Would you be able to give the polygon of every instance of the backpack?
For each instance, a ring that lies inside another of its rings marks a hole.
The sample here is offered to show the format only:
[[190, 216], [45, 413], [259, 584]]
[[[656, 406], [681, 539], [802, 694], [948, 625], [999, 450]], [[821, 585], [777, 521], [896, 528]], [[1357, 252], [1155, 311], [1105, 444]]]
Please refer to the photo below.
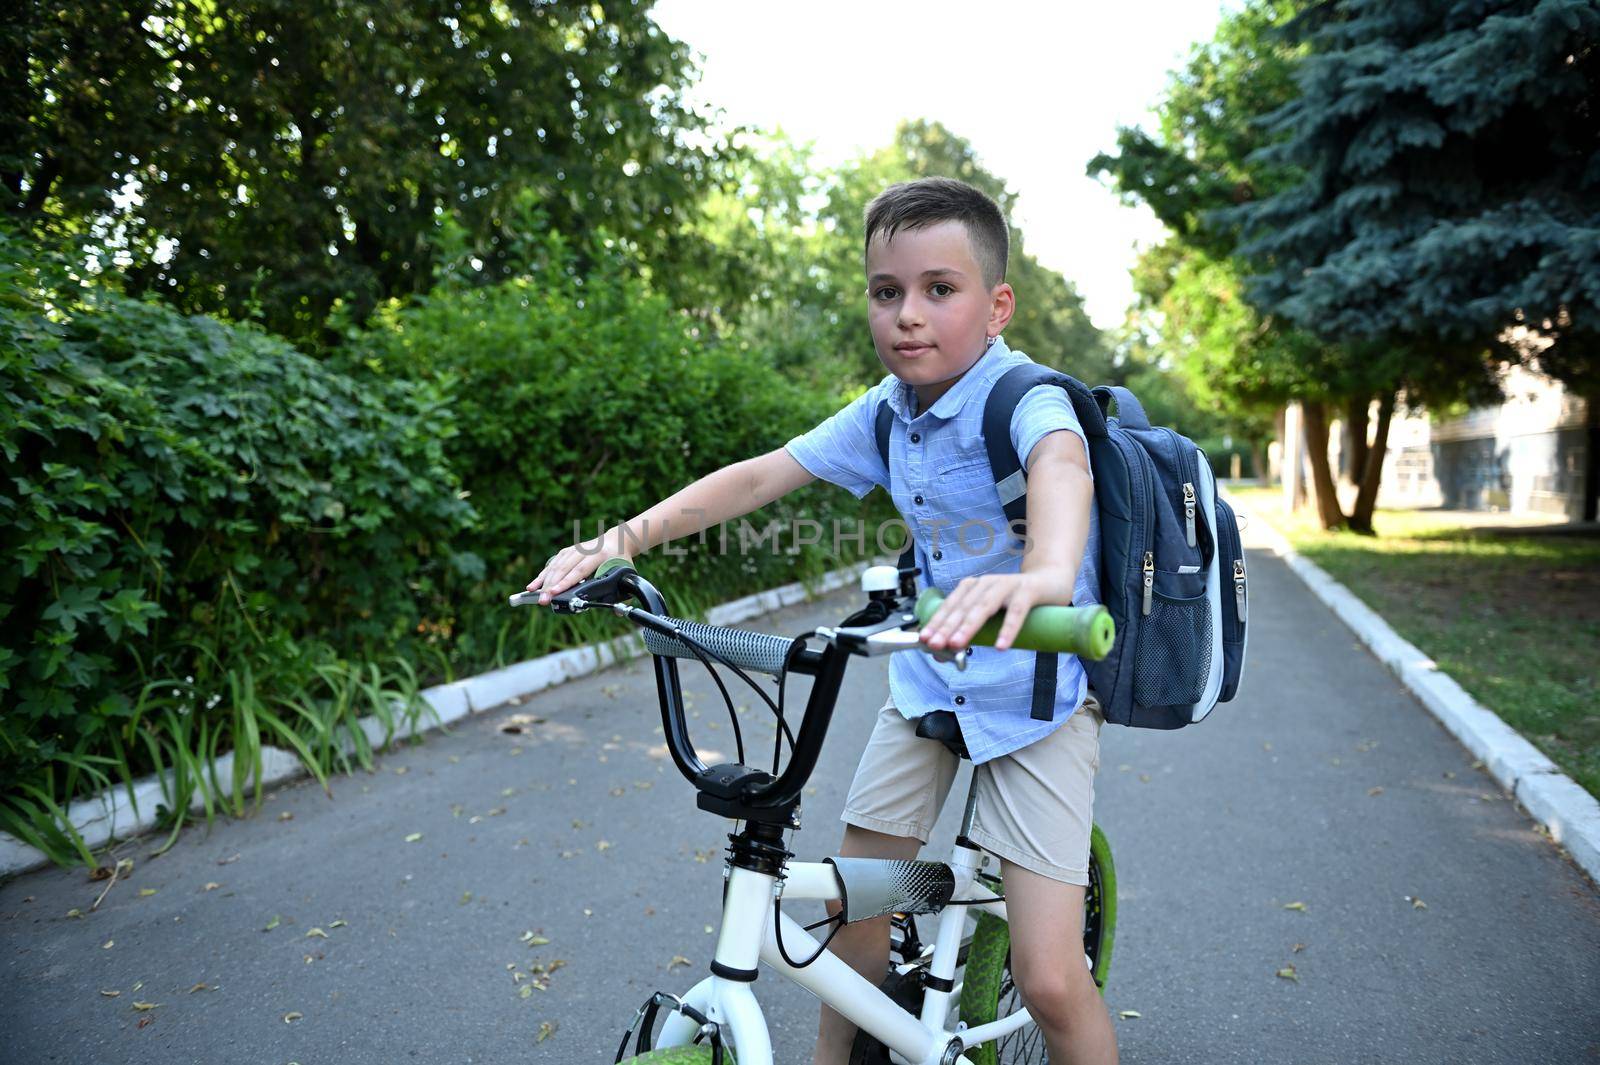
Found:
[[[1127, 388], [1102, 386], [1090, 389], [1071, 376], [1035, 363], [1022, 363], [1000, 376], [984, 404], [983, 431], [993, 479], [1010, 528], [1021, 528], [1026, 518], [1026, 479], [1010, 437], [1010, 422], [1020, 400], [1032, 388], [1047, 385], [1065, 388], [1088, 441], [1099, 521], [1101, 601], [1113, 615], [1118, 638], [1107, 658], [1084, 663], [1107, 723], [1172, 730], [1204, 719], [1218, 702], [1231, 700], [1237, 693], [1245, 654], [1248, 598], [1244, 555], [1233, 510], [1217, 493], [1214, 475], [1202, 450], [1171, 428], [1152, 427], [1138, 399]], [[1057, 654], [1036, 654], [1032, 717], [1046, 721], [1053, 717]], [[887, 467], [891, 412], [885, 403], [877, 412], [877, 445]], [[899, 561], [903, 570], [914, 565], [910, 543]], [[1114, 401], [1118, 416], [1107, 417]]]

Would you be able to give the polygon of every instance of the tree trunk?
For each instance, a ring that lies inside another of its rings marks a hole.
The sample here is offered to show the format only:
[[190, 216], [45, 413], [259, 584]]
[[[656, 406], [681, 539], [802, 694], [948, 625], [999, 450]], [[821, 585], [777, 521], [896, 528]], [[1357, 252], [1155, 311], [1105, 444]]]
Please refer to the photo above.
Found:
[[1267, 445], [1265, 441], [1257, 440], [1251, 442], [1251, 478], [1266, 484], [1269, 480], [1269, 463]]
[[1387, 443], [1396, 397], [1391, 393], [1381, 398], [1373, 443], [1367, 455], [1353, 512], [1349, 524], [1353, 531], [1368, 535], [1374, 535], [1372, 518], [1380, 485]]
[[1350, 442], [1346, 455], [1345, 472], [1352, 484], [1363, 484], [1367, 464], [1370, 397], [1365, 395], [1349, 399], [1346, 411], [1347, 433]]
[[1329, 428], [1327, 405], [1321, 401], [1303, 401], [1304, 439], [1311, 471], [1319, 518], [1323, 527], [1330, 530], [1345, 527], [1346, 521], [1338, 497], [1328, 458]]
[[1600, 521], [1600, 390], [1596, 390], [1592, 394], [1585, 396], [1586, 414], [1585, 424], [1586, 428], [1585, 440], [1586, 454], [1582, 509], [1579, 520], [1586, 521]]

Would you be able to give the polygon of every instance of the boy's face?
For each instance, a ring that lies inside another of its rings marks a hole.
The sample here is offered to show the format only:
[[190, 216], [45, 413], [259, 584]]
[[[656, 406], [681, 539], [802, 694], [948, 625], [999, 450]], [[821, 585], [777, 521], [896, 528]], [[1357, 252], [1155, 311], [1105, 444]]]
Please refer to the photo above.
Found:
[[900, 230], [887, 240], [876, 234], [867, 249], [869, 322], [878, 357], [889, 372], [914, 387], [924, 410], [976, 362], [986, 349], [988, 338], [999, 335], [1015, 308], [1011, 287], [1003, 282], [991, 289], [986, 286], [965, 225], [952, 221], [912, 230]]

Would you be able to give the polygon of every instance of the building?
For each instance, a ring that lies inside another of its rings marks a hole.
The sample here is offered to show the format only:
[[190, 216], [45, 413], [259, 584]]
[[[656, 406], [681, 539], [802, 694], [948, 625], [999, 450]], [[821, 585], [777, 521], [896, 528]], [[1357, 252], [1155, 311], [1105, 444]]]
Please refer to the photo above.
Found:
[[1548, 515], [1569, 520], [1595, 520], [1595, 514], [1583, 514], [1591, 438], [1600, 434], [1589, 428], [1587, 404], [1554, 381], [1520, 366], [1510, 366], [1502, 382], [1507, 399], [1499, 406], [1475, 408], [1462, 415], [1437, 419], [1426, 413], [1413, 415], [1397, 412], [1391, 427], [1378, 505], [1400, 507], [1424, 506]]

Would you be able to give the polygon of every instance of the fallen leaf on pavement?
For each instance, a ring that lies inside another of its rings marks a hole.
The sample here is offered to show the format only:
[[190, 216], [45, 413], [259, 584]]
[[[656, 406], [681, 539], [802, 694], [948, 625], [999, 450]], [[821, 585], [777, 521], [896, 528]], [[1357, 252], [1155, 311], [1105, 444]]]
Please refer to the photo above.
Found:
[[102, 949], [111, 949], [114, 945], [114, 940], [108, 940], [102, 945]]
[[551, 1036], [557, 1030], [558, 1026], [557, 1022], [546, 1021], [541, 1023], [538, 1033], [536, 1037], [536, 1042], [542, 1042]]
[[160, 1004], [147, 1002], [136, 1001], [131, 1004], [133, 1010], [142, 1012], [152, 1010], [159, 1007]]
[[1284, 909], [1302, 912], [1306, 912], [1307, 908], [1304, 902], [1296, 901], [1284, 905]]
[[237, 861], [242, 856], [237, 853], [230, 857], [217, 860], [216, 864], [220, 866], [227, 865]]
[[284, 810], [278, 815], [277, 820], [281, 822], [285, 822], [293, 820], [294, 815], [292, 811]]
[[158, 889], [152, 888], [144, 888], [139, 891], [139, 897], [148, 897], [156, 895], [158, 893]]
[[532, 714], [524, 713], [519, 713], [511, 715], [497, 727], [501, 733], [517, 735], [529, 732], [532, 726], [543, 723], [544, 719]]
[[1122, 1019], [1138, 1019], [1143, 1016], [1138, 1010], [1119, 1010], [1119, 1017]]
[[1418, 897], [1406, 896], [1407, 901], [1411, 901], [1413, 908], [1422, 909], [1426, 909], [1427, 907], [1425, 903]]
[[72, 908], [67, 912], [66, 917], [69, 918], [83, 919], [84, 916], [80, 909], [76, 908]]
[[203, 886], [203, 891], [208, 892], [219, 889], [222, 885], [217, 882], [208, 882]]
[[1291, 965], [1278, 970], [1276, 973], [1278, 977], [1296, 982], [1298, 982], [1298, 978], [1295, 968]]
[[103, 996], [110, 998], [114, 998], [120, 996], [121, 992], [120, 990], [101, 990], [99, 993]]
[[309, 938], [316, 937], [326, 939], [330, 938], [326, 932], [321, 927], [313, 927], [305, 933], [305, 938]]
[[285, 1014], [283, 1017], [284, 1023], [292, 1023], [292, 1022], [303, 1018], [303, 1013], [296, 1011], [292, 1011]]
[[1295, 953], [1299, 953], [1305, 949], [1306, 945], [1302, 943], [1295, 943], [1291, 949]]
[[597, 851], [604, 851], [609, 849], [613, 846], [608, 840], [601, 840], [597, 842], [596, 847]]
[[405, 837], [405, 842], [409, 843], [418, 842], [423, 838], [423, 834], [419, 832], [415, 833], [411, 833]]
[[519, 997], [525, 999], [530, 998], [533, 992], [533, 987], [525, 984], [519, 988]]
[[198, 982], [189, 989], [189, 993], [192, 994], [201, 991], [205, 991], [216, 990], [209, 985], [203, 982]]
[[281, 916], [275, 915], [266, 925], [262, 931], [271, 931], [280, 925], [281, 921]]
[[348, 926], [348, 922], [342, 919], [337, 919], [328, 926], [331, 928], [336, 928]]
[[1367, 794], [1370, 796], [1374, 796], [1381, 795], [1385, 789], [1381, 786], [1374, 786], [1368, 790]]
[[680, 966], [689, 966], [693, 964], [689, 959], [681, 955], [674, 955], [668, 965], [669, 972], [674, 968]]

